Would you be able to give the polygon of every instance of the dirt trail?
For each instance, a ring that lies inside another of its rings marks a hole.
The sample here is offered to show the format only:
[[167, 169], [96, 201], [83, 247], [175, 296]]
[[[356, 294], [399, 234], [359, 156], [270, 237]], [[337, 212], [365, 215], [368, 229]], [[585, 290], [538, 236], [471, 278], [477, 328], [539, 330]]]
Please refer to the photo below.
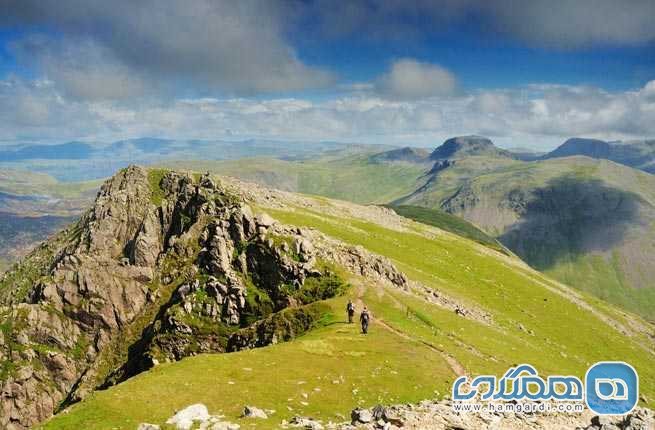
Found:
[[[457, 359], [446, 351], [426, 341], [413, 338], [401, 331], [396, 329], [388, 324], [383, 319], [377, 318], [371, 312], [371, 322], [400, 337], [407, 340], [419, 342], [438, 354], [445, 360], [455, 375], [459, 377], [466, 375], [466, 370], [457, 360]], [[362, 300], [363, 290], [362, 286], [357, 286], [357, 297], [355, 301], [357, 309], [363, 309], [364, 305]]]

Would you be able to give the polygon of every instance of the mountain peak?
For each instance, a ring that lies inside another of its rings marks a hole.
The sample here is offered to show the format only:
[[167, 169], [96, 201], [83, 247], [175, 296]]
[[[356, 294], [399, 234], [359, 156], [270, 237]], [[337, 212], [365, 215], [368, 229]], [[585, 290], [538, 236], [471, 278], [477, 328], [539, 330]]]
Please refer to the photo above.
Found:
[[430, 158], [434, 160], [457, 158], [462, 158], [470, 156], [477, 156], [481, 155], [499, 157], [512, 157], [509, 152], [496, 147], [491, 140], [485, 137], [474, 135], [460, 136], [451, 138], [447, 140], [433, 151]]
[[606, 158], [610, 157], [611, 147], [610, 143], [602, 140], [585, 138], [574, 137], [567, 140], [557, 148], [545, 156], [545, 158], [550, 158], [565, 157], [577, 155], [582, 155], [594, 158]]
[[376, 162], [401, 162], [418, 163], [428, 161], [429, 154], [430, 154], [428, 150], [422, 148], [404, 147], [380, 153], [372, 156], [371, 159]]

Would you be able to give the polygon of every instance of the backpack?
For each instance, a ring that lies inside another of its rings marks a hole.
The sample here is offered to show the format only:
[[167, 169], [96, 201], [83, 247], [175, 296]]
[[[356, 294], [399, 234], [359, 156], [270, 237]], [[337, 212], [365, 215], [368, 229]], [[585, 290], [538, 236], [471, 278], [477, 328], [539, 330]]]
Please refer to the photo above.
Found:
[[348, 303], [347, 308], [348, 311], [350, 312], [354, 312], [354, 307], [353, 303]]

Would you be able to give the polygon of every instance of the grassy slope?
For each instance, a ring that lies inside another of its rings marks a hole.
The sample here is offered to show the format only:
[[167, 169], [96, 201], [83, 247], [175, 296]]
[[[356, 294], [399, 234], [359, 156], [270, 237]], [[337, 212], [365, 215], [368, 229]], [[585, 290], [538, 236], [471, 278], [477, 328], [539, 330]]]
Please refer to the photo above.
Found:
[[[655, 241], [655, 228], [652, 224], [652, 219], [655, 214], [655, 177], [648, 174], [603, 160], [595, 160], [584, 157], [574, 157], [537, 162], [510, 164], [467, 178], [473, 168], [469, 164], [479, 165], [480, 161], [466, 160], [452, 171], [445, 170], [426, 190], [402, 201], [407, 204], [437, 208], [462, 185], [469, 187], [478, 199], [474, 207], [457, 213], [492, 235], [500, 237], [508, 226], [520, 222], [507, 203], [511, 194], [519, 192], [529, 195], [536, 190], [547, 189], [554, 181], [563, 180], [590, 184], [589, 193], [594, 192], [600, 198], [609, 192], [620, 193], [639, 200], [639, 212], [623, 232], [623, 240], [600, 252], [589, 252], [578, 248], [583, 245], [571, 239], [562, 238], [558, 243], [546, 243], [540, 238], [531, 239], [525, 235], [521, 242], [522, 251], [518, 252], [527, 262], [555, 279], [651, 318], [655, 318], [655, 286], [649, 261]], [[594, 225], [584, 224], [585, 218], [573, 212], [565, 214], [553, 206], [553, 224], [557, 223], [557, 218], [567, 219], [571, 229], [578, 223], [581, 232], [592, 230]], [[575, 210], [574, 204], [568, 204], [569, 209]]]
[[76, 199], [81, 198], [94, 192], [102, 184], [103, 180], [99, 180], [80, 182], [60, 182], [52, 176], [45, 174], [32, 172], [24, 170], [0, 169], [0, 192], [17, 195], [26, 196], [46, 196], [63, 199]]
[[465, 220], [445, 212], [438, 209], [406, 205], [388, 206], [398, 214], [424, 224], [431, 225], [472, 240], [496, 250], [506, 252], [505, 247], [495, 239]]
[[179, 169], [187, 169], [199, 171], [207, 171], [223, 175], [231, 176], [285, 190], [342, 199], [358, 203], [387, 203], [411, 192], [421, 185], [426, 166], [406, 163], [373, 163], [369, 161], [371, 154], [359, 154], [345, 157], [323, 157], [313, 161], [303, 161], [295, 162], [273, 159], [257, 158], [228, 161], [189, 161], [168, 163], [167, 166]]
[[[519, 222], [519, 216], [505, 204], [498, 204], [513, 191], [528, 193], [546, 186], [550, 181], [567, 175], [581, 181], [590, 180], [602, 180], [609, 187], [638, 194], [651, 206], [655, 205], [655, 180], [653, 176], [606, 161], [577, 157], [527, 163], [506, 158], [475, 156], [457, 160], [455, 165], [439, 173], [438, 177], [425, 188], [421, 188], [425, 179], [425, 166], [402, 163], [371, 163], [369, 154], [358, 154], [349, 156], [323, 157], [314, 161], [293, 162], [267, 159], [250, 159], [222, 162], [207, 162], [193, 161], [173, 164], [177, 167], [211, 171], [261, 183], [281, 189], [342, 199], [360, 203], [388, 203], [437, 209], [464, 185], [470, 185], [479, 198], [475, 212], [458, 214], [494, 237], [502, 236], [507, 227]], [[642, 237], [641, 242], [624, 245], [615, 244], [616, 252], [608, 251], [601, 254], [566, 250], [577, 245], [561, 241], [560, 245], [550, 245], [550, 250], [541, 249], [542, 241], [526, 241], [520, 255], [534, 267], [560, 281], [651, 318], [655, 318], [655, 278], [650, 271], [640, 269], [648, 266], [644, 252], [652, 252], [652, 246], [645, 242], [655, 238], [655, 226], [634, 234]], [[439, 217], [429, 217], [438, 226], [450, 230], [452, 225]]]
[[[261, 428], [274, 427], [283, 419], [298, 414], [342, 421], [335, 413], [346, 414], [352, 407], [380, 402], [405, 402], [446, 394], [455, 375], [442, 356], [423, 342], [452, 355], [470, 374], [501, 373], [514, 363], [530, 362], [545, 373], [572, 373], [582, 377], [589, 364], [599, 360], [624, 360], [634, 364], [640, 375], [640, 389], [649, 399], [655, 395], [655, 356], [641, 347], [652, 343], [641, 335], [625, 336], [609, 326], [596, 316], [544, 286], [557, 290], [561, 287], [514, 259], [494, 252], [474, 242], [443, 232], [430, 239], [420, 233], [430, 227], [413, 223], [408, 232], [399, 232], [365, 221], [338, 217], [299, 208], [266, 210], [284, 223], [314, 227], [346, 242], [360, 245], [390, 258], [411, 278], [442, 290], [464, 302], [482, 307], [492, 314], [494, 322], [491, 326], [469, 320], [412, 296], [355, 278], [351, 280], [356, 289], [350, 295], [360, 297], [372, 310], [374, 316], [405, 336], [384, 328], [378, 321], [374, 321], [370, 336], [357, 335], [356, 327], [340, 323], [346, 297], [329, 300], [333, 315], [325, 319], [325, 325], [292, 342], [256, 350], [224, 355], [201, 355], [171, 364], [166, 364], [106, 391], [99, 392], [48, 423], [46, 429], [133, 429], [140, 421], [163, 423], [175, 410], [196, 402], [204, 402], [212, 412], [225, 414], [227, 419], [249, 425], [238, 416], [245, 403], [278, 410], [272, 419], [254, 422]], [[584, 297], [604, 315], [622, 321], [627, 317], [598, 299]]]

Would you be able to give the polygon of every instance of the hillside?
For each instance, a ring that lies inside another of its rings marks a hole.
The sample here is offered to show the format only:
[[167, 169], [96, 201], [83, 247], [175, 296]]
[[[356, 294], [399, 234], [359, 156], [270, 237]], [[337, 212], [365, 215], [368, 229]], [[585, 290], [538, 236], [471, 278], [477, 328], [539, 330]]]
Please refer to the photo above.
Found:
[[282, 190], [342, 199], [358, 203], [387, 203], [407, 194], [424, 184], [427, 178], [426, 174], [430, 169], [432, 163], [398, 161], [398, 152], [393, 149], [391, 157], [385, 152], [379, 153], [373, 149], [366, 153], [357, 153], [353, 155], [344, 154], [340, 152], [334, 156], [316, 157], [308, 160], [294, 161], [266, 158], [249, 158], [227, 161], [181, 161], [162, 163], [162, 166], [178, 169], [217, 173], [267, 185]]
[[[453, 171], [440, 173], [431, 181], [429, 186], [403, 200], [403, 204], [410, 204], [439, 208], [468, 220], [494, 236], [533, 267], [567, 284], [592, 293], [604, 299], [655, 319], [655, 282], [651, 251], [655, 246], [655, 177], [608, 161], [579, 157], [573, 157], [503, 167], [468, 178]], [[459, 179], [453, 187], [454, 178]]]
[[543, 156], [543, 159], [547, 159], [574, 156], [579, 155], [593, 158], [610, 160], [615, 162], [651, 173], [655, 173], [655, 140], [648, 140], [621, 142], [608, 142], [596, 139], [575, 138], [571, 138], [554, 150]]
[[[531, 362], [544, 373], [572, 373], [582, 376], [589, 363], [606, 358], [630, 361], [640, 372], [640, 390], [648, 399], [655, 395], [655, 345], [648, 335], [654, 328], [639, 318], [550, 280], [513, 257], [439, 229], [399, 217], [389, 210], [275, 191], [227, 179], [132, 167], [122, 171], [104, 185], [94, 205], [76, 224], [40, 247], [0, 281], [3, 322], [3, 393], [0, 419], [4, 427], [21, 428], [47, 418], [59, 405], [83, 398], [43, 426], [50, 429], [135, 428], [141, 422], [162, 423], [177, 410], [200, 401], [230, 421], [269, 429], [297, 414], [338, 421], [356, 405], [411, 402], [445, 395], [457, 374], [501, 373], [515, 362]], [[374, 319], [370, 336], [363, 337], [342, 320], [345, 301], [350, 297], [371, 309]], [[277, 411], [266, 420], [250, 421], [238, 417], [246, 403]], [[112, 388], [91, 393], [98, 386]]]
[[29, 252], [35, 246], [70, 223], [80, 215], [83, 209], [91, 203], [101, 182], [96, 181], [77, 183], [63, 183], [48, 175], [19, 170], [0, 170], [0, 273], [7, 269], [10, 265]]
[[612, 162], [582, 157], [573, 157], [527, 162], [506, 156], [502, 150], [490, 149], [487, 139], [464, 137], [451, 139], [432, 153], [456, 155], [454, 159], [439, 159], [431, 163], [413, 161], [417, 153], [408, 149], [377, 153], [299, 162], [260, 159], [225, 162], [183, 162], [170, 165], [234, 176], [285, 190], [325, 196], [364, 203], [416, 206], [444, 211], [469, 221], [525, 260], [530, 265], [571, 286], [586, 291], [652, 319], [655, 318], [655, 280], [650, 250], [655, 240], [653, 225], [655, 183], [652, 176]]

